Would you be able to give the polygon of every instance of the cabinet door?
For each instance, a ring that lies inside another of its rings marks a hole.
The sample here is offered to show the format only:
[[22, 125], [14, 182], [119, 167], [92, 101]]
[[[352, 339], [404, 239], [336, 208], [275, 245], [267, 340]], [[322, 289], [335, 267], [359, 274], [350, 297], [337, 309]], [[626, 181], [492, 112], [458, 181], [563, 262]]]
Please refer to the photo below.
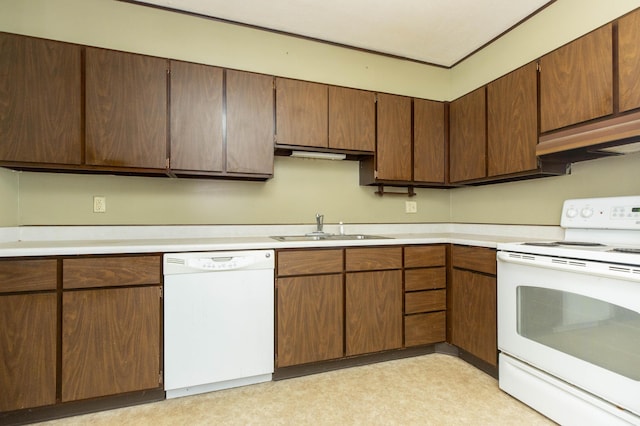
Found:
[[171, 61], [171, 119], [170, 123], [171, 135], [170, 165], [171, 169], [205, 171], [223, 171], [223, 70], [216, 67], [178, 61]]
[[0, 393], [0, 412], [54, 404], [56, 400], [56, 307], [57, 299], [55, 293], [0, 295], [0, 361], [0, 381], [2, 389]]
[[533, 170], [537, 168], [536, 146], [538, 141], [537, 118], [537, 63], [531, 63], [498, 79], [487, 86], [487, 94], [488, 114], [487, 123], [488, 139], [487, 166], [488, 176], [497, 176], [506, 174]]
[[328, 85], [281, 78], [276, 78], [276, 122], [277, 144], [317, 147], [328, 147]]
[[613, 82], [612, 25], [609, 24], [580, 38], [565, 46], [540, 58], [540, 118], [541, 132], [546, 132], [613, 113]]
[[166, 162], [167, 140], [167, 60], [135, 54], [86, 47], [86, 163], [90, 165], [165, 169]]
[[412, 181], [412, 151], [411, 128], [411, 98], [401, 96], [385, 94], [377, 94], [377, 145], [376, 152], [377, 174], [376, 178], [383, 180]]
[[227, 172], [273, 175], [274, 137], [274, 81], [272, 76], [263, 75], [237, 71], [226, 70], [227, 165]]
[[497, 366], [497, 337], [496, 290], [496, 278], [494, 277], [468, 271], [453, 269], [450, 290], [450, 311], [451, 343], [461, 348], [492, 365]]
[[459, 182], [486, 177], [486, 88], [482, 87], [450, 103], [450, 182]]
[[445, 110], [444, 103], [420, 99], [413, 99], [414, 115], [414, 152], [413, 165], [414, 175], [413, 179], [418, 182], [428, 182], [445, 183], [445, 167], [446, 163], [445, 150]]
[[345, 302], [346, 322], [346, 352], [347, 356], [398, 348], [402, 347], [402, 272], [398, 270], [391, 270], [387, 271], [346, 273], [346, 298]]
[[63, 297], [62, 340], [62, 402], [155, 388], [160, 387], [160, 286], [155, 286], [143, 287], [117, 288], [89, 290], [65, 291]]
[[640, 108], [640, 80], [638, 76], [640, 73], [640, 9], [622, 18], [618, 22], [618, 61], [619, 83], [619, 108], [621, 112], [637, 108]]
[[81, 50], [80, 46], [3, 33], [0, 36], [0, 106], [0, 161], [70, 164], [81, 164], [81, 92]]
[[342, 274], [337, 274], [286, 278], [278, 278], [277, 283], [277, 366], [282, 367], [337, 358], [344, 356], [343, 345], [343, 335], [344, 313]]
[[329, 147], [339, 149], [375, 152], [375, 94], [371, 92], [334, 86], [329, 86]]

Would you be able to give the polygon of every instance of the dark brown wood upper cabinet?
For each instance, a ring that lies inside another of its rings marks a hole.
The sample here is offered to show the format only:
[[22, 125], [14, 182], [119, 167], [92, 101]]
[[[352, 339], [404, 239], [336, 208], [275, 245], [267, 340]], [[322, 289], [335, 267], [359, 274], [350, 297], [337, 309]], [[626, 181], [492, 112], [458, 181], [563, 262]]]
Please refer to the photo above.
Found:
[[82, 103], [81, 56], [81, 46], [4, 33], [0, 33], [0, 108], [0, 161], [7, 161], [78, 165], [82, 162], [81, 134], [82, 124], [81, 107]]
[[486, 177], [486, 87], [482, 87], [450, 103], [450, 182], [460, 182]]
[[414, 129], [414, 147], [413, 168], [414, 174], [413, 179], [417, 182], [426, 182], [445, 183], [445, 178], [446, 159], [445, 154], [445, 110], [444, 103], [420, 99], [413, 99]]
[[412, 155], [411, 98], [402, 96], [386, 94], [377, 94], [377, 138], [376, 161], [377, 179], [383, 180], [406, 181], [412, 181]]
[[621, 112], [631, 110], [636, 108], [640, 108], [640, 74], [640, 9], [622, 18], [618, 22], [618, 61], [619, 83], [619, 109]]
[[86, 47], [86, 163], [90, 165], [111, 167], [165, 169], [167, 148], [167, 80], [168, 60], [136, 54]]
[[221, 68], [179, 61], [171, 61], [171, 93], [170, 136], [171, 140], [170, 165], [171, 169], [205, 171], [222, 171], [224, 166], [223, 155], [223, 72]]
[[613, 65], [612, 24], [608, 24], [540, 58], [540, 124], [542, 133], [608, 115], [613, 113]]
[[273, 175], [274, 137], [274, 78], [270, 76], [238, 71], [226, 70], [226, 109], [227, 131], [227, 171], [231, 173], [244, 173]]
[[535, 150], [538, 140], [537, 117], [537, 63], [531, 63], [508, 74], [491, 83], [487, 87], [487, 128], [488, 134], [487, 157], [487, 166], [488, 176], [496, 176], [537, 169], [537, 159]]
[[375, 93], [366, 91], [334, 86], [329, 86], [329, 148], [375, 152]]
[[277, 144], [327, 148], [328, 144], [328, 85], [282, 78], [276, 78], [276, 124]]

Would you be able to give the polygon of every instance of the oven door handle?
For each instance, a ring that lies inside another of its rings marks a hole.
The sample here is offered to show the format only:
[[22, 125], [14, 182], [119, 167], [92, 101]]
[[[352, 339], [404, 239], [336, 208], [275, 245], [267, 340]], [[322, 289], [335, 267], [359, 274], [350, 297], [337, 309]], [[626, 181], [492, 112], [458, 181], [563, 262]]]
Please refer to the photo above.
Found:
[[547, 256], [498, 251], [497, 256], [497, 260], [499, 261], [524, 265], [534, 267], [557, 270], [575, 273], [594, 275], [609, 278], [619, 279], [636, 282], [640, 282], [640, 267], [635, 267], [627, 265], [587, 261], [572, 259], [559, 258]]

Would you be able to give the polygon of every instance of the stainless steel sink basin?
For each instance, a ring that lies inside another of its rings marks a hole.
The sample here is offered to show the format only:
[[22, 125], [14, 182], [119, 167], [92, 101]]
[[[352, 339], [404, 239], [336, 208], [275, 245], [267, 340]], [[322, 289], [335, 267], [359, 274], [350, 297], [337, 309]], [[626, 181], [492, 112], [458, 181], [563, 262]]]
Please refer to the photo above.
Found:
[[333, 240], [337, 241], [354, 240], [384, 239], [391, 239], [391, 237], [386, 237], [373, 235], [361, 234], [325, 234], [321, 235], [304, 235], [282, 236], [271, 236], [270, 238], [280, 241], [316, 241]]

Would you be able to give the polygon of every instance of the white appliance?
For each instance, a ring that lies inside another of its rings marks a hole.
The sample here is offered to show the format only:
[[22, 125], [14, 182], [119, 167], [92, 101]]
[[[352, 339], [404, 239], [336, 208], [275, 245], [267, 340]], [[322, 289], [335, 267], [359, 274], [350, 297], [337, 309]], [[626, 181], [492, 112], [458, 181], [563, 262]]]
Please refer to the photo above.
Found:
[[563, 206], [561, 225], [565, 230], [565, 240], [560, 242], [507, 243], [498, 245], [498, 320], [499, 384], [500, 388], [562, 425], [589, 425], [640, 424], [640, 196], [603, 198], [566, 200]]
[[262, 382], [271, 380], [274, 366], [274, 250], [256, 250], [250, 251], [183, 253], [164, 254], [164, 385], [167, 399]]

